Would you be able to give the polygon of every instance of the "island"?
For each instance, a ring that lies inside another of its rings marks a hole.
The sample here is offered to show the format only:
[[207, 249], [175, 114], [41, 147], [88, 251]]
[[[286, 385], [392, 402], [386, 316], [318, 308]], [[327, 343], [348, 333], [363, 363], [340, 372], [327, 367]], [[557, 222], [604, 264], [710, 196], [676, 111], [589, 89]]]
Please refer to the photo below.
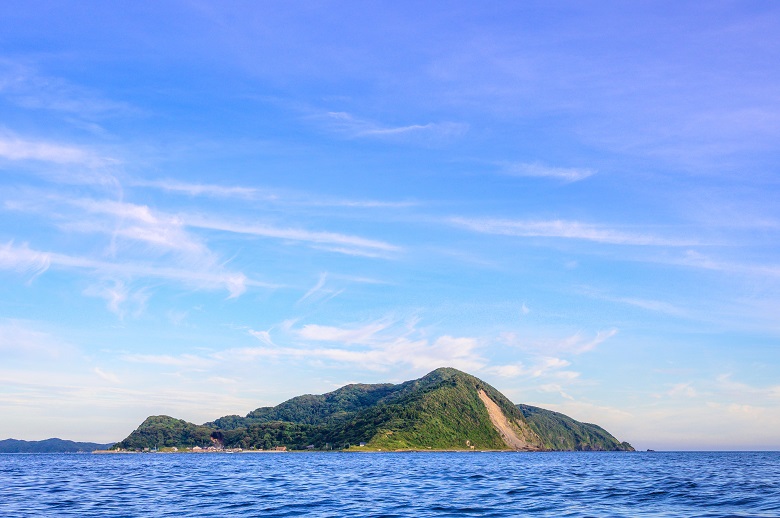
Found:
[[33, 441], [11, 439], [0, 440], [0, 453], [86, 453], [111, 447], [111, 443], [105, 444], [90, 442], [78, 442], [56, 438], [51, 438], [38, 441]]
[[252, 451], [407, 451], [475, 450], [508, 451], [635, 451], [629, 443], [621, 442], [598, 425], [579, 422], [563, 414], [527, 405], [515, 405], [500, 392], [482, 380], [454, 368], [439, 368], [419, 379], [397, 384], [350, 384], [327, 394], [298, 396], [273, 407], [261, 407], [244, 416], [230, 415], [199, 425], [164, 415], [150, 416], [126, 438], [113, 446], [109, 451], [122, 452], [161, 451], [165, 452]]

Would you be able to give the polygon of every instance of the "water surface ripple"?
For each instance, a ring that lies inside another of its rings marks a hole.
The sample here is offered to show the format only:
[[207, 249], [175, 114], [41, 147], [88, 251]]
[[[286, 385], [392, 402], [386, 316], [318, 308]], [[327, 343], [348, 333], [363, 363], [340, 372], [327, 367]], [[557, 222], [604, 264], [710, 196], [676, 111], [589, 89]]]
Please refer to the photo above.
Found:
[[780, 517], [780, 452], [678, 453], [392, 453], [370, 454], [340, 453], [236, 454], [39, 455], [0, 454], [0, 517], [139, 517], [143, 516], [242, 517], [270, 517], [301, 516], [340, 517], [529, 516], [596, 517], [613, 516]]

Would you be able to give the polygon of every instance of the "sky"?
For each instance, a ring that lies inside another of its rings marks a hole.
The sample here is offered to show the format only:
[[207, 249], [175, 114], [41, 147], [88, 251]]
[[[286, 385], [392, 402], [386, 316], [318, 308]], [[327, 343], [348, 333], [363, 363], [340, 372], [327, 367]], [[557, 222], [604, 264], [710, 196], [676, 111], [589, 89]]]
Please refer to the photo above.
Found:
[[462, 369], [494, 385], [516, 403], [536, 404], [600, 426], [639, 449], [729, 450], [780, 449], [780, 71], [780, 4], [772, 2], [465, 2], [312, 2], [250, 1], [60, 2], [7, 0], [0, 13], [0, 437], [118, 442], [150, 415], [166, 414], [198, 423], [354, 383], [403, 382], [445, 365]]

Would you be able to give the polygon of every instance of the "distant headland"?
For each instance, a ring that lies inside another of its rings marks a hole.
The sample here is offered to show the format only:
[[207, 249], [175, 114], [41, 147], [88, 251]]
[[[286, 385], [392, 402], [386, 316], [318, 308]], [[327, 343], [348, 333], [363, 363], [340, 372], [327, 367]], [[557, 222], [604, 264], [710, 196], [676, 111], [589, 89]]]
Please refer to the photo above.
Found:
[[34, 441], [30, 441], [11, 439], [0, 440], [0, 453], [83, 453], [106, 449], [112, 446], [112, 443], [106, 444], [87, 442], [78, 442], [56, 438], [45, 439], [47, 440]]

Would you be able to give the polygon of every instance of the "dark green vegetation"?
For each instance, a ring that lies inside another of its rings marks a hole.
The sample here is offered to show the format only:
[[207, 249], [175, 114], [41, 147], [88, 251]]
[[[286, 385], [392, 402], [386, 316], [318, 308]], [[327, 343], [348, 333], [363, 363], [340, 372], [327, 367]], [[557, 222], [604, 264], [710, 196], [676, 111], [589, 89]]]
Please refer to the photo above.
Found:
[[593, 424], [580, 422], [560, 413], [528, 405], [519, 404], [518, 407], [526, 419], [531, 429], [535, 431], [543, 440], [544, 448], [548, 450], [567, 451], [573, 450], [580, 451], [633, 451], [633, 447], [627, 442], [620, 442], [600, 426]]
[[103, 444], [87, 442], [77, 442], [55, 438], [51, 438], [46, 440], [36, 441], [29, 441], [10, 439], [0, 440], [0, 453], [67, 453], [90, 452], [97, 450], [110, 448], [111, 444]]
[[299, 396], [274, 407], [261, 407], [243, 417], [236, 415], [226, 416], [200, 426], [166, 416], [151, 416], [116, 447], [129, 450], [149, 448], [208, 446], [251, 449], [268, 449], [283, 445], [290, 449], [368, 449], [372, 450], [447, 449], [511, 449], [493, 424], [479, 393], [483, 391], [500, 409], [510, 424], [511, 432], [517, 439], [514, 448], [528, 450], [615, 450], [632, 449], [627, 443], [620, 443], [598, 426], [580, 423], [565, 416], [533, 407], [516, 406], [493, 387], [475, 377], [454, 369], [442, 367], [419, 379], [400, 384], [348, 385], [328, 394]]

